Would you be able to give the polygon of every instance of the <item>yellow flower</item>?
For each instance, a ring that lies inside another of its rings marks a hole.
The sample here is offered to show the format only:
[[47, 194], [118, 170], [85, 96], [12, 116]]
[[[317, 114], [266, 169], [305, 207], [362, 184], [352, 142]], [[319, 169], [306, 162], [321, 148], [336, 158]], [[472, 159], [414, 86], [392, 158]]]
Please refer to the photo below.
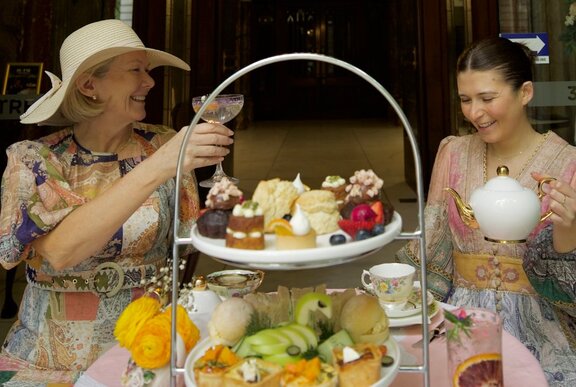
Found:
[[160, 302], [156, 299], [148, 296], [144, 296], [130, 303], [121, 314], [115, 326], [114, 335], [121, 346], [131, 350], [131, 348], [135, 339], [139, 333], [139, 329], [145, 325], [152, 318], [160, 312]]
[[140, 328], [131, 348], [131, 356], [135, 363], [140, 367], [146, 369], [153, 369], [162, 367], [169, 363], [171, 352], [171, 326], [170, 319], [160, 314], [148, 320], [145, 325]]
[[[181, 305], [177, 305], [177, 331], [180, 336], [185, 344], [186, 352], [190, 351], [196, 344], [200, 337], [200, 333], [198, 328], [190, 318], [184, 307]], [[164, 316], [171, 322], [171, 307], [168, 307], [163, 313]]]

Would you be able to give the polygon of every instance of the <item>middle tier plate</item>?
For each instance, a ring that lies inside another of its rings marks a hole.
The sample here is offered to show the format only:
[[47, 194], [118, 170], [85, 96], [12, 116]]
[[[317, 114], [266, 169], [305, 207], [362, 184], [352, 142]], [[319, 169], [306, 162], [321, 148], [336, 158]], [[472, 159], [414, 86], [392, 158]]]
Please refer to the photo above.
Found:
[[[341, 245], [330, 245], [329, 239], [332, 234], [328, 234], [317, 236], [317, 248], [294, 250], [276, 250], [274, 246], [275, 235], [269, 233], [265, 237], [265, 250], [247, 250], [225, 247], [225, 239], [214, 239], [205, 237], [199, 234], [196, 224], [192, 227], [191, 237], [192, 243], [199, 251], [224, 263], [239, 267], [254, 268], [269, 270], [288, 270], [307, 269], [331, 266], [356, 260], [374, 252], [394, 240], [400, 233], [402, 229], [402, 221], [400, 215], [395, 212], [391, 222], [387, 224], [384, 233], [361, 241], [351, 241], [348, 237], [348, 242]], [[334, 233], [345, 233], [340, 230]]]

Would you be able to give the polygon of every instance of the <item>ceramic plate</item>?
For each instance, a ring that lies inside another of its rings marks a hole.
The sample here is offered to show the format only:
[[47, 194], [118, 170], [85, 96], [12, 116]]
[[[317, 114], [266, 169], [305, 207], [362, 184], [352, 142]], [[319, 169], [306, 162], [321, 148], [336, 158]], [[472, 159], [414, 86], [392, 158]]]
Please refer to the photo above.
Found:
[[[387, 355], [391, 356], [394, 359], [394, 363], [389, 367], [381, 367], [381, 379], [374, 383], [372, 387], [385, 387], [389, 386], [396, 376], [399, 370], [401, 355], [399, 346], [393, 337], [391, 335], [384, 343], [388, 349]], [[193, 371], [193, 366], [196, 360], [202, 356], [209, 347], [213, 344], [210, 338], [206, 338], [196, 345], [189, 354], [186, 360], [184, 373], [185, 381], [187, 387], [197, 387]]]
[[[409, 316], [400, 318], [389, 318], [389, 327], [393, 328], [396, 327], [403, 327], [422, 324], [422, 318], [421, 314], [417, 314]], [[428, 312], [429, 320], [438, 314], [442, 308], [441, 309], [441, 304], [437, 301], [433, 301], [431, 305], [430, 304], [428, 308]]]
[[[329, 244], [329, 239], [332, 234], [321, 235], [317, 237], [317, 247], [312, 249], [290, 250], [276, 250], [274, 246], [275, 235], [269, 234], [265, 235], [265, 250], [247, 250], [225, 247], [225, 239], [217, 239], [207, 238], [199, 234], [195, 224], [192, 229], [191, 239], [194, 246], [201, 252], [210, 256], [219, 261], [239, 267], [253, 268], [271, 270], [288, 270], [324, 267], [349, 262], [363, 257], [374, 252], [392, 241], [400, 234], [402, 227], [402, 221], [399, 213], [394, 213], [392, 221], [387, 225], [384, 233], [365, 240], [357, 241], [348, 240], [345, 244], [333, 246]], [[335, 233], [344, 233], [342, 230]]]
[[[385, 309], [387, 314], [389, 318], [401, 318], [411, 316], [420, 313], [422, 309], [421, 292], [420, 286], [415, 284], [413, 290], [410, 295], [408, 301], [401, 309], [397, 309], [391, 310]], [[427, 296], [428, 305], [431, 305], [433, 303], [434, 299], [433, 295], [428, 291]]]

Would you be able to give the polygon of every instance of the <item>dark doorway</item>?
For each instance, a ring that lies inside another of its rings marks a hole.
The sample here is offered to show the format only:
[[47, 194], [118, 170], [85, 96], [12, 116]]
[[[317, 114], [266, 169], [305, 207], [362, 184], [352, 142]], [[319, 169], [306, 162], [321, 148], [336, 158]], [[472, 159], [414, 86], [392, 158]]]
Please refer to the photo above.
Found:
[[[280, 54], [298, 52], [309, 52], [327, 55], [347, 62], [367, 72], [385, 87], [389, 89], [389, 66], [390, 42], [386, 19], [391, 16], [387, 10], [389, 2], [378, 0], [317, 0], [299, 1], [277, 0], [252, 0], [252, 12], [251, 57], [253, 61]], [[389, 113], [385, 100], [370, 84], [347, 70], [330, 64], [315, 61], [295, 61], [270, 66], [252, 74], [251, 89], [254, 101], [254, 120], [287, 119], [360, 118], [386, 117]]]

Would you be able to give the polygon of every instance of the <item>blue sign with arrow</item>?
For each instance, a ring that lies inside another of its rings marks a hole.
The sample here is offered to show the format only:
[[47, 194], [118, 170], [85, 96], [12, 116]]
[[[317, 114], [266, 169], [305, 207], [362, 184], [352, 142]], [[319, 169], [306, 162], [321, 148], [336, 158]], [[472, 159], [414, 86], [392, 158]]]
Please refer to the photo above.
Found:
[[501, 33], [500, 36], [515, 42], [524, 44], [525, 45], [536, 54], [535, 63], [538, 64], [549, 64], [549, 52], [548, 33]]

